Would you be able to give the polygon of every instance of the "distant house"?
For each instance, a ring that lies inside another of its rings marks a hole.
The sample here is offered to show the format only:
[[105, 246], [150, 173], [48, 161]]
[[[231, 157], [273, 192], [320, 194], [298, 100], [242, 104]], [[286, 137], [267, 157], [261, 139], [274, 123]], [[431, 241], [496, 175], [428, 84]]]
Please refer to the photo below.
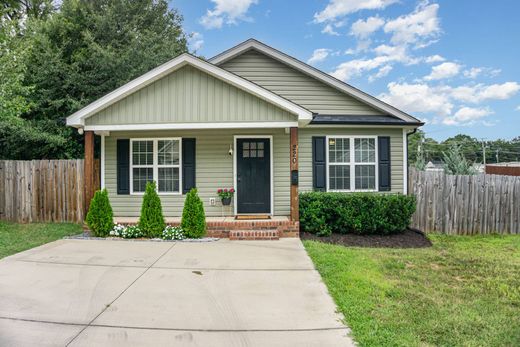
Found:
[[[264, 215], [298, 223], [298, 192], [315, 190], [345, 192], [384, 192], [407, 193], [407, 138], [422, 122], [374, 97], [263, 43], [250, 39], [206, 61], [185, 53], [124, 85], [68, 117], [67, 124], [85, 134], [86, 168], [92, 159], [94, 133], [101, 137], [101, 187], [107, 188], [115, 216], [137, 218], [147, 181], [156, 181], [166, 217], [181, 217], [185, 195], [192, 187], [197, 187], [209, 217], [252, 215]], [[225, 210], [215, 201], [217, 189], [228, 187], [236, 190], [231, 208]]]
[[426, 164], [425, 169], [425, 171], [444, 171], [444, 164], [441, 162], [437, 162], [435, 163], [431, 161], [430, 161]]
[[485, 170], [486, 174], [504, 175], [513, 176], [520, 176], [520, 162], [508, 162], [506, 163], [486, 164], [486, 166]]

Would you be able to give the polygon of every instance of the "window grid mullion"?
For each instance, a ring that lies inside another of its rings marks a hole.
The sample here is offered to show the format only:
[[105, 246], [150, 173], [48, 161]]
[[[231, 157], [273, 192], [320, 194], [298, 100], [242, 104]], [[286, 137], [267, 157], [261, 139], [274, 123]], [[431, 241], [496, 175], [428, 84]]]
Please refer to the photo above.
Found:
[[355, 149], [354, 138], [350, 137], [352, 138], [349, 138], [350, 158], [350, 191], [355, 191]]

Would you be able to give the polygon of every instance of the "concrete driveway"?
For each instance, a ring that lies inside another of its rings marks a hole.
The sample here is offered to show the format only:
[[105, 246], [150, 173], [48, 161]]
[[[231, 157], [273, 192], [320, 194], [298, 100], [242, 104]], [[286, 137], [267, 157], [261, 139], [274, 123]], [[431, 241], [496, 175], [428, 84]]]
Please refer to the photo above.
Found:
[[61, 240], [0, 260], [0, 346], [65, 346], [115, 346], [120, 345], [183, 346], [348, 346], [353, 344], [323, 283], [298, 239], [284, 239], [277, 241], [237, 241], [221, 240], [207, 243], [76, 240]]

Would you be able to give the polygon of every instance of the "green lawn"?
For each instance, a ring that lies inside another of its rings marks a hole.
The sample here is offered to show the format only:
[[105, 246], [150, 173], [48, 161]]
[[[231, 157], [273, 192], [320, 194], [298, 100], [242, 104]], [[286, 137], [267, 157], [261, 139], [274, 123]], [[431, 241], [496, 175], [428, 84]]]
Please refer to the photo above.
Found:
[[362, 346], [520, 346], [520, 236], [452, 236], [430, 235], [434, 247], [426, 249], [375, 249], [349, 248], [305, 240], [304, 244], [340, 310], [346, 316], [346, 322], [352, 330], [354, 339]]
[[49, 224], [43, 223], [21, 224], [0, 221], [0, 259], [9, 255], [19, 252], [47, 243], [61, 238], [65, 236], [78, 234], [82, 232], [82, 228], [80, 224], [64, 223]]

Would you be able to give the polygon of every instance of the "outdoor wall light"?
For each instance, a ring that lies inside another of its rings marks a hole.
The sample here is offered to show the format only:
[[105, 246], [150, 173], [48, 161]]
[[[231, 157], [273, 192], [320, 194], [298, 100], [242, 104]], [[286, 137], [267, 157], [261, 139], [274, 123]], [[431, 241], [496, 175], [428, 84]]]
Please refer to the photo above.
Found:
[[230, 143], [229, 148], [228, 154], [231, 156], [233, 155], [233, 149], [231, 144]]

